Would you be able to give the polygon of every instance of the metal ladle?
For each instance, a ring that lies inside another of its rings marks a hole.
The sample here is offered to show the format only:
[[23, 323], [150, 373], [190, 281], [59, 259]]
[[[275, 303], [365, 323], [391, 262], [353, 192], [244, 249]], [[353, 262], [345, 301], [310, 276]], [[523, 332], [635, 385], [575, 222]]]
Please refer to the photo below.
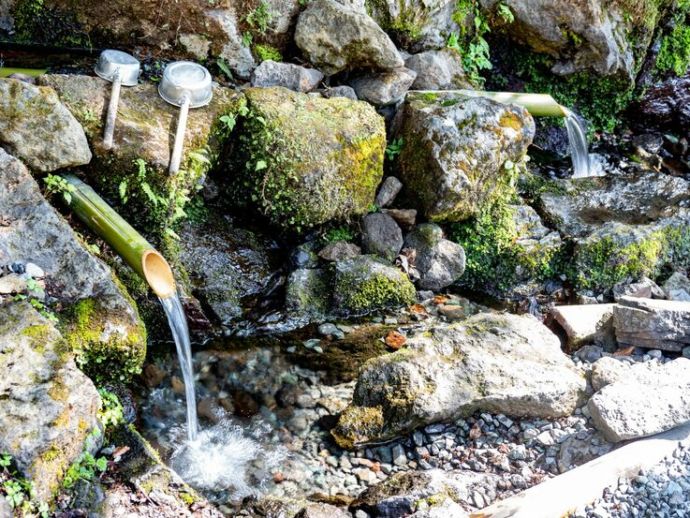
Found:
[[100, 77], [108, 81], [112, 82], [112, 89], [106, 119], [103, 140], [104, 149], [111, 149], [113, 145], [113, 139], [115, 123], [117, 115], [121, 86], [134, 86], [137, 84], [140, 72], [140, 64], [138, 60], [129, 54], [118, 50], [109, 49], [103, 51], [100, 56], [95, 68], [95, 73]]
[[178, 121], [174, 144], [169, 166], [169, 174], [174, 176], [179, 170], [182, 154], [188, 114], [189, 109], [205, 106], [211, 101], [213, 95], [212, 78], [207, 69], [199, 64], [187, 61], [179, 61], [168, 64], [165, 69], [158, 90], [161, 97], [167, 102], [180, 108]]

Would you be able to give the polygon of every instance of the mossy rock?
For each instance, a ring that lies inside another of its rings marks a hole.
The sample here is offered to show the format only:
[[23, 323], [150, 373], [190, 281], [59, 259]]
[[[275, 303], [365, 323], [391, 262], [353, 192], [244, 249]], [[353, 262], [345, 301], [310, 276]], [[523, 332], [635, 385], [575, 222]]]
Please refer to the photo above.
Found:
[[245, 90], [249, 111], [241, 126], [233, 160], [236, 170], [228, 195], [236, 205], [252, 207], [279, 227], [299, 232], [332, 220], [346, 220], [366, 213], [374, 202], [376, 189], [383, 176], [383, 159], [386, 142], [384, 121], [369, 104], [340, 97], [327, 99], [275, 87], [271, 88], [252, 88]]
[[215, 165], [230, 131], [222, 116], [227, 115], [233, 119], [244, 104], [244, 97], [234, 90], [215, 86], [211, 103], [204, 108], [190, 110], [184, 142], [184, 150], [180, 171], [173, 176], [167, 173], [180, 109], [165, 102], [158, 94], [156, 85], [150, 83], [122, 88], [114, 134], [114, 147], [107, 151], [103, 146], [103, 126], [111, 89], [110, 83], [97, 77], [73, 75], [46, 75], [41, 77], [40, 83], [54, 87], [62, 101], [82, 125], [93, 150], [94, 158], [86, 171], [86, 181], [112, 204], [123, 212], [138, 215], [130, 222], [138, 229], [162, 241], [165, 229], [184, 217], [186, 204], [202, 186], [207, 172]]
[[363, 255], [336, 263], [334, 298], [334, 310], [342, 314], [363, 314], [378, 310], [393, 309], [412, 304], [415, 299], [416, 291], [408, 276], [400, 270], [378, 259], [374, 256]]
[[[146, 354], [147, 332], [137, 315], [136, 325], [132, 324], [131, 315], [119, 313], [119, 308], [109, 306], [107, 302], [97, 298], [87, 298], [79, 301], [64, 315], [63, 332], [67, 343], [76, 354], [77, 363], [94, 379], [107, 380], [121, 379], [126, 381], [141, 371]], [[132, 300], [132, 308], [136, 307]]]

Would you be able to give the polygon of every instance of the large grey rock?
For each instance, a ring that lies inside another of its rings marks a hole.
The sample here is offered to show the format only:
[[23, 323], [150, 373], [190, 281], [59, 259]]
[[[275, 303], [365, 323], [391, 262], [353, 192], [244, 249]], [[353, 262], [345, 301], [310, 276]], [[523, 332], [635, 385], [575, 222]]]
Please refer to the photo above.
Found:
[[399, 134], [405, 142], [399, 157], [400, 175], [407, 195], [416, 202], [423, 215], [433, 221], [460, 221], [474, 215], [493, 195], [507, 173], [504, 167], [507, 161], [517, 162], [521, 160], [533, 138], [535, 129], [533, 119], [525, 109], [514, 105], [506, 105], [482, 98], [463, 99], [441, 94], [431, 99], [427, 96], [409, 94], [404, 105]]
[[21, 162], [0, 149], [0, 212], [6, 222], [0, 232], [0, 264], [23, 263], [33, 262], [45, 272], [46, 295], [57, 298], [65, 307], [75, 306], [71, 312], [75, 318], [67, 318], [68, 323], [63, 333], [78, 354], [78, 362], [96, 360], [114, 376], [119, 372], [130, 374], [140, 369], [146, 350], [146, 333], [135, 307], [122, 287], [114, 281], [112, 272], [104, 263], [90, 254], [68, 224], [43, 198], [38, 185]]
[[445, 90], [467, 88], [471, 86], [465, 76], [461, 57], [459, 53], [451, 49], [443, 49], [439, 50], [432, 50], [413, 55], [406, 59], [405, 66], [418, 74], [411, 88], [415, 90]]
[[344, 241], [337, 241], [328, 244], [323, 249], [319, 251], [318, 256], [322, 259], [333, 262], [351, 258], [361, 255], [361, 248], [355, 244]]
[[92, 155], [83, 129], [71, 113], [60, 101], [55, 92], [49, 88], [43, 88], [28, 84], [15, 79], [0, 79], [0, 143], [6, 150], [19, 158], [35, 171], [50, 172], [58, 169], [90, 163]]
[[215, 9], [207, 12], [206, 16], [211, 23], [218, 26], [223, 34], [223, 42], [219, 56], [223, 59], [234, 74], [241, 79], [247, 80], [256, 66], [250, 47], [245, 46], [238, 27], [237, 17], [234, 10], [224, 9]]
[[568, 350], [572, 352], [587, 344], [595, 343], [609, 349], [615, 346], [615, 337], [613, 323], [613, 304], [589, 304], [586, 305], [558, 306], [552, 309], [551, 314], [554, 319], [566, 333]]
[[392, 71], [373, 74], [363, 76], [353, 79], [350, 83], [359, 98], [377, 106], [384, 106], [397, 103], [401, 100], [416, 78], [416, 72], [406, 68], [399, 68]]
[[0, 381], [0, 451], [13, 457], [21, 474], [33, 482], [38, 500], [49, 501], [59, 488], [65, 472], [87, 446], [93, 453], [99, 442], [93, 439], [90, 445], [86, 445], [87, 435], [100, 433], [97, 415], [100, 405], [99, 395], [91, 380], [76, 367], [73, 354], [53, 324], [40, 314], [27, 302], [0, 304], [0, 353], [2, 374]]
[[617, 341], [622, 346], [635, 346], [672, 351], [680, 351], [690, 344], [690, 302], [623, 297], [614, 308], [614, 324]]
[[226, 325], [241, 316], [243, 312], [243, 300], [247, 297], [256, 296], [266, 290], [273, 275], [277, 271], [276, 260], [272, 252], [273, 244], [269, 239], [245, 229], [237, 228], [229, 221], [220, 219], [201, 227], [187, 224], [180, 232], [180, 260], [189, 277], [193, 295], [212, 311], [211, 319]]
[[346, 7], [332, 0], [316, 0], [309, 3], [299, 17], [295, 31], [295, 42], [310, 62], [329, 76], [343, 70], [369, 68], [376, 70], [391, 70], [402, 67], [404, 63], [392, 41], [368, 15]]
[[478, 410], [509, 415], [553, 418], [571, 414], [581, 401], [586, 387], [585, 377], [561, 350], [558, 338], [534, 317], [492, 313], [474, 315], [462, 323], [438, 326], [408, 337], [406, 349], [367, 361], [361, 370], [351, 404], [341, 416], [338, 424], [332, 433], [342, 447], [351, 448], [358, 444], [388, 439], [429, 423], [452, 420]]
[[663, 285], [663, 289], [668, 299], [673, 300], [690, 302], [690, 280], [687, 276], [680, 272], [674, 272], [666, 281]]
[[281, 63], [270, 60], [263, 61], [253, 72], [251, 79], [251, 85], [257, 87], [281, 86], [294, 91], [303, 92], [308, 92], [316, 88], [324, 77], [322, 73], [314, 69], [309, 69], [298, 65], [287, 63]]
[[598, 392], [605, 386], [620, 382], [633, 382], [640, 385], [647, 385], [652, 386], [664, 383], [664, 378], [667, 374], [664, 365], [657, 362], [640, 362], [630, 363], [623, 358], [612, 356], [605, 356], [594, 363], [592, 367], [590, 378], [593, 390]]
[[406, 275], [401, 271], [389, 265], [370, 255], [365, 255], [337, 262], [336, 265], [334, 295], [334, 309], [340, 313], [351, 314], [360, 314], [382, 309], [391, 308], [412, 304], [415, 299], [415, 291], [414, 287]]
[[416, 250], [415, 266], [420, 276], [417, 284], [420, 289], [438, 291], [449, 286], [461, 277], [465, 269], [465, 256], [464, 249], [459, 245], [444, 238], [442, 229], [437, 225], [428, 223], [419, 225], [412, 230], [406, 237], [404, 246]]
[[[555, 73], [567, 74], [582, 70], [592, 70], [604, 75], [623, 75], [633, 79], [638, 65], [644, 58], [653, 36], [655, 27], [670, 2], [639, 2], [632, 5], [624, 0], [603, 1], [599, 0], [575, 4], [566, 0], [507, 0], [501, 3], [511, 9], [515, 19], [509, 30], [510, 36], [536, 51], [556, 57]], [[500, 0], [481, 0], [481, 4], [487, 12], [494, 12]], [[636, 38], [629, 38], [634, 33]]]
[[[374, 517], [384, 517], [419, 516], [415, 513], [420, 502], [429, 502], [431, 506], [447, 506], [451, 503], [470, 502], [473, 491], [481, 487], [483, 492], [488, 488], [494, 488], [499, 478], [497, 475], [461, 470], [444, 471], [439, 469], [424, 471], [411, 471], [394, 474], [386, 480], [368, 488], [360, 494], [350, 507], [356, 511], [363, 511]], [[460, 518], [466, 515], [464, 513], [447, 515]], [[457, 511], [457, 506], [449, 506], [452, 510]]]
[[400, 228], [392, 217], [383, 213], [372, 213], [365, 216], [362, 223], [362, 245], [366, 253], [378, 255], [392, 262], [396, 257], [402, 248], [403, 244], [403, 239], [402, 232]]
[[653, 372], [648, 372], [638, 380], [633, 376], [627, 376], [603, 387], [587, 403], [594, 425], [611, 443], [648, 436], [671, 429], [690, 420], [690, 360], [682, 357], [664, 365], [656, 365]]

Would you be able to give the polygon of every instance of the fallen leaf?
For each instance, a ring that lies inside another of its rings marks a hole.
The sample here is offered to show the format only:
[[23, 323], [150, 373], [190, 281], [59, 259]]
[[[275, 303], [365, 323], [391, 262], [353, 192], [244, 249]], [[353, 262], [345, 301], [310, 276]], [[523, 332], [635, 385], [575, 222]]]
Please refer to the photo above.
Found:
[[273, 474], [273, 479], [275, 483], [280, 483], [284, 481], [284, 476], [281, 472], [277, 472]]
[[420, 314], [426, 314], [428, 313], [425, 307], [421, 304], [413, 304], [409, 309], [411, 313]]
[[615, 356], [627, 356], [631, 355], [634, 351], [635, 348], [632, 346], [615, 351], [613, 354]]
[[449, 299], [449, 297], [442, 295], [435, 295], [433, 299], [433, 303], [437, 305], [445, 304]]
[[130, 450], [130, 446], [124, 446], [117, 448], [113, 453], [113, 457], [114, 459], [118, 459], [121, 457]]
[[392, 349], [397, 350], [404, 346], [407, 340], [405, 336], [400, 333], [396, 331], [391, 331], [385, 336], [385, 341], [386, 345]]
[[469, 433], [469, 437], [471, 440], [475, 440], [482, 436], [482, 432], [481, 429], [477, 423], [475, 423], [472, 427]]

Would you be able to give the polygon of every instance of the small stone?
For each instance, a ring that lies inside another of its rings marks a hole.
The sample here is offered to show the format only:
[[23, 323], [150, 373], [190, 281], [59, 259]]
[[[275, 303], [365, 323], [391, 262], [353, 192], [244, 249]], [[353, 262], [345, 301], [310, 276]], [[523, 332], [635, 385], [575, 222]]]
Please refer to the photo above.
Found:
[[387, 176], [384, 180], [379, 188], [375, 201], [376, 206], [380, 208], [387, 207], [392, 204], [398, 194], [402, 188], [402, 184], [399, 179], [393, 176]]
[[355, 257], [361, 255], [361, 251], [360, 247], [352, 243], [341, 241], [335, 241], [325, 246], [318, 254], [319, 257], [327, 261], [333, 262]]
[[344, 97], [353, 100], [358, 100], [357, 95], [355, 91], [352, 87], [345, 85], [337, 86], [325, 89], [322, 93], [325, 98]]
[[383, 209], [383, 213], [388, 215], [392, 217], [398, 224], [403, 230], [408, 231], [414, 227], [416, 223], [417, 211], [414, 209]]
[[364, 100], [376, 106], [384, 106], [396, 103], [401, 100], [416, 78], [416, 72], [406, 68], [402, 67], [391, 71], [371, 74], [358, 77], [351, 81], [351, 85], [356, 92], [359, 99]]
[[34, 263], [28, 262], [25, 266], [25, 273], [29, 276], [35, 279], [40, 279], [44, 277], [45, 273], [43, 269]]
[[171, 384], [173, 392], [177, 395], [183, 395], [185, 392], [185, 386], [183, 381], [177, 376], [172, 376], [171, 380]]
[[393, 464], [397, 466], [403, 466], [407, 465], [407, 457], [404, 448], [400, 445], [395, 445], [392, 450], [393, 460]]
[[319, 333], [324, 336], [331, 336], [338, 339], [342, 339], [345, 337], [345, 333], [334, 324], [330, 323], [324, 323], [319, 326]]
[[281, 86], [297, 92], [308, 92], [316, 88], [323, 78], [323, 74], [317, 70], [313, 69], [309, 69], [301, 66], [289, 63], [276, 62], [271, 60], [265, 60], [252, 72], [251, 85], [255, 87], [262, 87]]
[[382, 213], [371, 213], [363, 218], [362, 238], [362, 242], [364, 249], [367, 253], [378, 255], [392, 262], [399, 253], [403, 245], [403, 236], [400, 228], [392, 217]]

